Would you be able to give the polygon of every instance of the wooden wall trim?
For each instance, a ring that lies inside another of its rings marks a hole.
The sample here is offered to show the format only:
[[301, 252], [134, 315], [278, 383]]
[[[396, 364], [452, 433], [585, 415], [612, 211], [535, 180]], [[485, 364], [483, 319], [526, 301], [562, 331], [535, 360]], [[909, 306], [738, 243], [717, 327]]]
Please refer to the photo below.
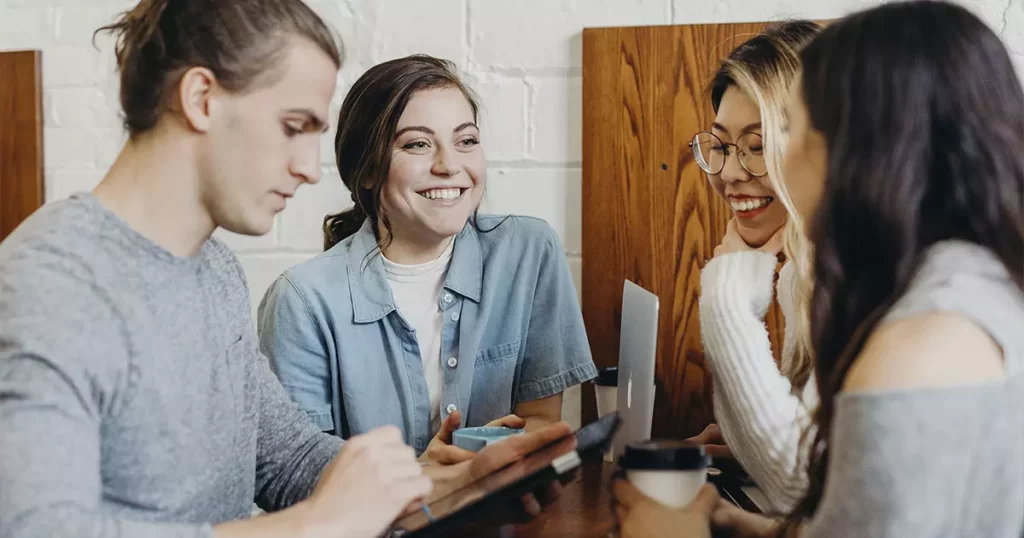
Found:
[[18, 51], [14, 52], [0, 52], [0, 242], [26, 218], [44, 203], [43, 144], [42, 67], [40, 51]]

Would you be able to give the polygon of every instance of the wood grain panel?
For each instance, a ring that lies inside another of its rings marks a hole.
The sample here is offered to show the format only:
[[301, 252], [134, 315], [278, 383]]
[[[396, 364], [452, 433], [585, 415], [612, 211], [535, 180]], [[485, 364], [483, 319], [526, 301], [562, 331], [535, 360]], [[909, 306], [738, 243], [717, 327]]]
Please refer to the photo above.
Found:
[[[661, 304], [657, 366], [658, 389], [652, 435], [656, 437], [683, 437], [695, 434], [712, 421], [711, 381], [705, 366], [698, 314], [700, 271], [720, 241], [731, 214], [726, 204], [716, 195], [693, 159], [688, 144], [694, 133], [708, 129], [714, 118], [706, 87], [718, 63], [734, 46], [762, 28], [763, 23], [592, 29], [583, 30], [583, 314], [597, 366], [617, 365], [623, 279], [629, 279], [658, 294]], [[776, 306], [767, 320], [777, 357], [782, 323]], [[591, 387], [584, 388], [584, 422], [596, 416]]]
[[43, 173], [42, 93], [41, 68], [41, 53], [36, 51], [0, 52], [0, 242], [44, 202]]

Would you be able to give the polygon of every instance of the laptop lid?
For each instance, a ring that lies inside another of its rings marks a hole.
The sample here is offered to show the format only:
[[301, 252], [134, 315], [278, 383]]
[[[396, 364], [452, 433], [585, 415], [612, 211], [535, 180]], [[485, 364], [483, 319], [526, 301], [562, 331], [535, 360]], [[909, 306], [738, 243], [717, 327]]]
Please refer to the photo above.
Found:
[[626, 279], [623, 290], [622, 315], [619, 352], [617, 409], [622, 420], [622, 425], [613, 443], [613, 458], [621, 455], [626, 444], [649, 439], [651, 435], [654, 399], [654, 378], [656, 359], [659, 301], [658, 296]]

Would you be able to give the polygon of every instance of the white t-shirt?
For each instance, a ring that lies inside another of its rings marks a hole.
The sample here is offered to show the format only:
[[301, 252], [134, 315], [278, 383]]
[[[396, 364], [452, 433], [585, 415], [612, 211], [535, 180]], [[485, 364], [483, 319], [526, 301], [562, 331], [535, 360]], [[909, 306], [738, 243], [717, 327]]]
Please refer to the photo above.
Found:
[[394, 300], [400, 314], [415, 330], [430, 402], [431, 431], [435, 433], [440, 429], [441, 403], [443, 383], [443, 373], [441, 359], [441, 336], [443, 325], [443, 313], [440, 306], [440, 296], [452, 255], [454, 243], [454, 238], [438, 259], [423, 264], [413, 265], [397, 264], [382, 256], [386, 276], [391, 288]]

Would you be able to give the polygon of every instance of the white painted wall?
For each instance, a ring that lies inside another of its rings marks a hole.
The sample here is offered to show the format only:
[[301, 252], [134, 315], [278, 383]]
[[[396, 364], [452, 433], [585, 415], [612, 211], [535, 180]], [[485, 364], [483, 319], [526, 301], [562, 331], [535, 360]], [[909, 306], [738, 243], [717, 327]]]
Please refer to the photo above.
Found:
[[[337, 109], [347, 87], [368, 67], [385, 60], [419, 51], [455, 60], [484, 100], [483, 142], [490, 159], [490, 183], [485, 210], [526, 214], [546, 219], [561, 236], [579, 290], [581, 234], [581, 32], [584, 27], [756, 21], [789, 17], [834, 18], [858, 8], [879, 4], [876, 0], [308, 0], [312, 6], [342, 33], [348, 53], [333, 110]], [[90, 45], [92, 31], [135, 2], [123, 0], [0, 0], [0, 49], [39, 48], [44, 52], [46, 183], [48, 200], [60, 199], [77, 190], [92, 188], [115, 157], [124, 140], [118, 117], [117, 85], [110, 39], [97, 39], [98, 51]], [[314, 255], [321, 245], [320, 225], [324, 215], [348, 204], [349, 197], [332, 167], [332, 132], [323, 138], [324, 179], [319, 185], [302, 187], [269, 235], [253, 239], [222, 234], [239, 255], [247, 273], [255, 305], [271, 281], [285, 269]], [[1013, 52], [1020, 74], [1024, 69], [1024, 0], [960, 0], [997, 29]], [[578, 399], [570, 396], [566, 416], [578, 417]]]

